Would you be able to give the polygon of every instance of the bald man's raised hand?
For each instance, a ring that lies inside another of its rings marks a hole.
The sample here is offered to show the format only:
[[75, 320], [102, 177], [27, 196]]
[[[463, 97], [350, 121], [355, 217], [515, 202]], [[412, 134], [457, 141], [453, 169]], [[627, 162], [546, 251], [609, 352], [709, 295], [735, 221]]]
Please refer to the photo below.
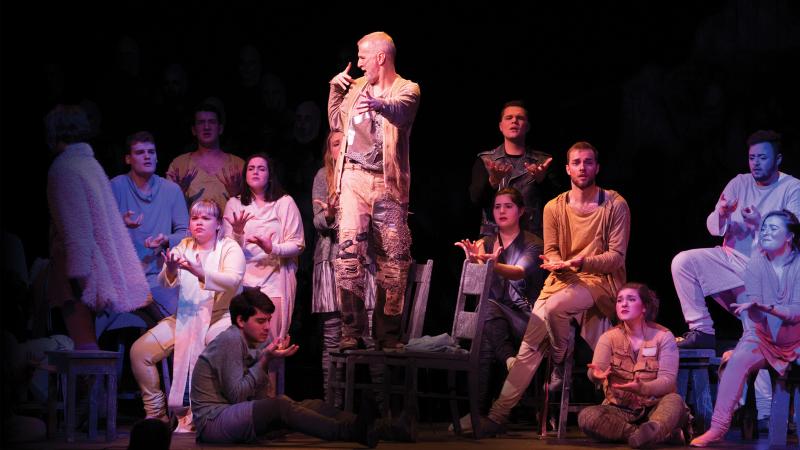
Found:
[[351, 68], [351, 64], [349, 61], [344, 71], [339, 73], [334, 76], [330, 83], [339, 87], [342, 91], [346, 91], [353, 82], [353, 79], [348, 73]]

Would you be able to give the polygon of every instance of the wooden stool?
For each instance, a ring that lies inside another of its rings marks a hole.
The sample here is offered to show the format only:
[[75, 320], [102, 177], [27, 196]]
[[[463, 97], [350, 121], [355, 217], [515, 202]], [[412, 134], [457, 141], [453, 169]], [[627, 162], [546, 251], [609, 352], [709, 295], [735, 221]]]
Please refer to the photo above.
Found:
[[[62, 389], [66, 389], [66, 400], [64, 405], [66, 428], [66, 440], [73, 443], [75, 439], [76, 415], [76, 394], [77, 376], [82, 375], [88, 375], [90, 380], [89, 401], [89, 422], [88, 439], [95, 439], [97, 435], [98, 401], [99, 386], [97, 382], [97, 375], [105, 377], [107, 406], [106, 441], [113, 441], [116, 437], [117, 366], [122, 358], [122, 352], [96, 351], [48, 351], [49, 364], [53, 367], [55, 373], [61, 381]], [[55, 383], [55, 376], [50, 376], [50, 394], [48, 399], [49, 425], [55, 424], [57, 398]]]
[[[773, 381], [772, 399], [768, 434], [769, 446], [786, 446], [789, 417], [790, 409], [794, 413], [792, 419], [797, 427], [800, 423], [800, 366], [792, 362], [784, 375], [778, 375], [771, 367], [769, 372]], [[755, 397], [755, 381], [758, 371], [748, 376], [748, 388], [745, 405], [742, 409], [742, 435], [744, 439], [750, 440], [759, 438]]]
[[[693, 405], [694, 423], [694, 432], [699, 435], [709, 429], [713, 408], [709, 386], [709, 374], [710, 360], [716, 356], [714, 349], [679, 349], [680, 356], [679, 369], [677, 381], [678, 392], [686, 403]], [[691, 393], [691, 397], [686, 396]]]

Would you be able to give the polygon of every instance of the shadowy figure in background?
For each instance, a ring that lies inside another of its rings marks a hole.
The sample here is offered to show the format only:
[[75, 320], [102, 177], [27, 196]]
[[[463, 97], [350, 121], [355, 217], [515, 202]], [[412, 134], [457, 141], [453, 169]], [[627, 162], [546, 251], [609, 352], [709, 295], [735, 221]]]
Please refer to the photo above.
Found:
[[229, 126], [226, 132], [227, 139], [231, 141], [231, 146], [239, 155], [244, 155], [270, 148], [263, 132], [267, 108], [261, 97], [262, 59], [261, 54], [257, 47], [251, 44], [244, 44], [238, 54], [237, 69], [235, 79], [230, 85], [230, 89], [226, 96], [229, 113]]
[[193, 118], [192, 109], [196, 102], [190, 88], [189, 76], [185, 67], [178, 63], [170, 63], [163, 69], [159, 88], [156, 92], [154, 100], [154, 110], [152, 115], [154, 119], [153, 128], [159, 141], [159, 153], [164, 161], [171, 161], [176, 157], [191, 149], [192, 137], [189, 131], [192, 127]]
[[241, 187], [241, 177], [244, 161], [237, 156], [224, 152], [220, 145], [220, 137], [224, 130], [224, 115], [219, 107], [207, 101], [195, 108], [194, 119], [191, 130], [198, 144], [194, 151], [180, 155], [171, 162], [166, 175], [182, 189], [188, 206], [200, 199], [208, 199], [213, 201], [223, 209], [228, 199], [239, 194]]

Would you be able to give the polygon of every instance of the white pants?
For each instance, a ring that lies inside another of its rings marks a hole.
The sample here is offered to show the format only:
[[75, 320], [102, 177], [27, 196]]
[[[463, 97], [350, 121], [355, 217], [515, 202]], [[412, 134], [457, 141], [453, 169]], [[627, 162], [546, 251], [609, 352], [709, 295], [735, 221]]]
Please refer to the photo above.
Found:
[[698, 330], [708, 334], [714, 334], [713, 322], [705, 302], [705, 297], [711, 296], [727, 310], [729, 304], [744, 296], [744, 290], [742, 276], [749, 258], [734, 249], [719, 247], [687, 250], [676, 255], [673, 260], [671, 266], [674, 285], [677, 293], [685, 320], [691, 330]]
[[[725, 310], [730, 311], [728, 305], [734, 302], [746, 301], [744, 283], [742, 276], [750, 258], [737, 251], [729, 248], [717, 246], [713, 248], [694, 249], [681, 252], [674, 257], [671, 268], [674, 283], [684, 317], [691, 330], [698, 330], [708, 334], [714, 334], [713, 321], [706, 305], [705, 296], [713, 297]], [[761, 369], [755, 383], [757, 411], [759, 419], [769, 416], [772, 396], [772, 387], [768, 371]]]

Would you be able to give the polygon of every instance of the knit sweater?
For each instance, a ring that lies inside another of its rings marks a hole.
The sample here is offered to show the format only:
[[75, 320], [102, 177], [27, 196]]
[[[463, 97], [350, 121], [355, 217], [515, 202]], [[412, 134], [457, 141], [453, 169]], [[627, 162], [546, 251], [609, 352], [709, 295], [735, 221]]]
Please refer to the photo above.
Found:
[[145, 275], [119, 211], [106, 174], [94, 157], [93, 149], [87, 143], [78, 143], [67, 146], [55, 159], [49, 169], [47, 193], [52, 222], [51, 231], [51, 257], [53, 266], [48, 293], [51, 303], [57, 305], [74, 298], [69, 285], [69, 279], [82, 280], [83, 288], [80, 300], [94, 311], [129, 312], [147, 304], [149, 288]]

